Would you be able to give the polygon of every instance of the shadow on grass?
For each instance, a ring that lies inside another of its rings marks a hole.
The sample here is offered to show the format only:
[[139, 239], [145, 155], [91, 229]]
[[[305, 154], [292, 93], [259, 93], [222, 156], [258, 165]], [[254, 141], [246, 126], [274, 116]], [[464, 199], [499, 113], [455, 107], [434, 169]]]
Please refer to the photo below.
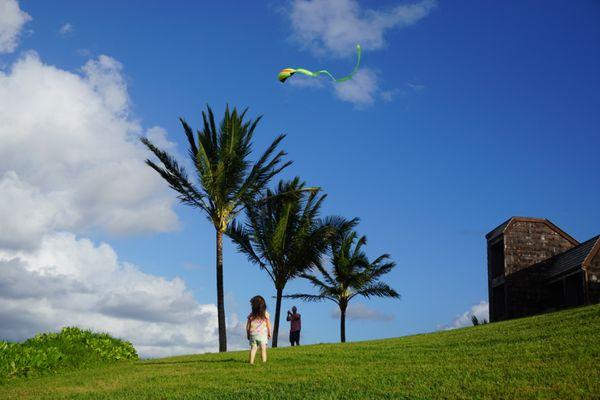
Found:
[[137, 365], [145, 366], [148, 365], [173, 365], [184, 364], [207, 363], [247, 363], [247, 361], [231, 358], [226, 359], [218, 360], [197, 360], [175, 361], [167, 361], [143, 362]]

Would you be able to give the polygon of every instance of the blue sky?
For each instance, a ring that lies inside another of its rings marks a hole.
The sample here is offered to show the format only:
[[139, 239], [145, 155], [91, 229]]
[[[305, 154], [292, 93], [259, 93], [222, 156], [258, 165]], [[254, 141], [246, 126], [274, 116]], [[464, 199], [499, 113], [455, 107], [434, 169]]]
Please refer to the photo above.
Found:
[[[367, 253], [373, 257], [389, 252], [398, 265], [386, 281], [403, 295], [401, 300], [358, 300], [357, 318], [347, 323], [347, 336], [351, 341], [432, 331], [452, 324], [455, 318], [487, 299], [485, 234], [512, 215], [548, 218], [581, 242], [600, 232], [600, 158], [600, 5], [592, 0], [535, 2], [399, 1], [365, 2], [340, 1], [328, 4], [296, 2], [227, 2], [209, 3], [142, 1], [117, 2], [25, 1], [19, 7], [33, 18], [23, 28], [19, 47], [0, 56], [5, 73], [32, 49], [44, 63], [76, 75], [88, 61], [105, 54], [118, 62], [130, 101], [128, 115], [145, 129], [157, 126], [185, 153], [184, 136], [177, 119], [181, 116], [199, 128], [200, 111], [209, 103], [219, 116], [226, 106], [250, 107], [249, 116], [265, 115], [256, 132], [255, 150], [262, 151], [279, 132], [288, 134], [282, 145], [294, 162], [280, 177], [299, 176], [309, 184], [320, 186], [328, 195], [323, 212], [362, 219], [357, 231], [368, 236]], [[171, 279], [180, 276], [199, 304], [215, 304], [214, 229], [198, 211], [174, 204], [180, 228], [148, 230], [138, 234], [115, 234], [95, 226], [71, 232], [111, 245], [119, 259], [136, 265], [144, 273]], [[269, 280], [226, 240], [224, 257], [227, 313], [243, 318], [248, 311], [248, 299], [258, 293], [268, 298], [275, 293]], [[292, 78], [283, 86], [275, 77], [283, 67], [325, 68], [342, 76], [355, 63], [352, 42], [363, 40], [363, 61], [360, 82], [337, 88], [325, 79], [313, 81]], [[303, 339], [308, 343], [336, 341], [339, 337], [338, 321], [332, 317], [333, 304], [297, 304], [303, 316]], [[332, 42], [329, 29], [334, 25], [350, 36]], [[286, 292], [311, 290], [305, 282], [292, 281]], [[345, 18], [327, 20], [337, 9]], [[309, 15], [318, 11], [326, 23]]]

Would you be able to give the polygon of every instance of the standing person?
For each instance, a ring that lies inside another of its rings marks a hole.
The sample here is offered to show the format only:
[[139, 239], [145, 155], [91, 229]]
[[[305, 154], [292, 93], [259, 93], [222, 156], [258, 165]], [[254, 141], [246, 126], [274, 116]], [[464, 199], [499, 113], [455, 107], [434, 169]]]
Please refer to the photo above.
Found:
[[287, 316], [287, 321], [290, 321], [290, 340], [291, 346], [299, 346], [300, 339], [301, 323], [301, 315], [297, 312], [297, 308], [293, 305], [291, 313], [288, 309]]
[[248, 315], [246, 329], [249, 342], [251, 348], [249, 358], [249, 363], [254, 364], [257, 347], [260, 346], [261, 350], [261, 359], [264, 364], [267, 360], [267, 345], [268, 341], [271, 337], [271, 329], [270, 316], [266, 309], [266, 302], [262, 296], [257, 295], [250, 300], [251, 308], [251, 313]]

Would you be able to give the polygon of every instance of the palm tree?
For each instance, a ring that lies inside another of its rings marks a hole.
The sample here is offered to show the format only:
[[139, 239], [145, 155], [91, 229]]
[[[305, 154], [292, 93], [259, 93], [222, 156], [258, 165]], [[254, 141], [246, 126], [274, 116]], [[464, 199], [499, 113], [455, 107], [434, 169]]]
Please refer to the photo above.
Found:
[[362, 249], [366, 242], [366, 236], [359, 237], [355, 232], [346, 232], [341, 236], [331, 241], [331, 262], [333, 269], [332, 274], [321, 266], [316, 266], [322, 275], [322, 279], [313, 275], [305, 274], [301, 275], [311, 282], [320, 293], [316, 295], [310, 294], [296, 294], [285, 297], [300, 299], [307, 301], [317, 301], [330, 300], [338, 304], [340, 311], [340, 328], [341, 342], [346, 342], [345, 327], [346, 311], [349, 303], [355, 296], [372, 297], [383, 297], [400, 298], [399, 294], [387, 284], [379, 281], [380, 277], [390, 272], [397, 265], [389, 259], [389, 254], [382, 254], [371, 263]]
[[223, 235], [229, 224], [246, 205], [252, 203], [274, 176], [289, 165], [291, 161], [281, 163], [286, 152], [280, 151], [274, 155], [277, 147], [285, 135], [279, 135], [256, 162], [252, 166], [249, 159], [252, 149], [252, 138], [260, 117], [255, 120], [244, 120], [247, 109], [239, 114], [235, 107], [231, 113], [228, 106], [221, 124], [217, 127], [212, 110], [207, 105], [207, 112], [202, 111], [203, 129], [197, 131], [196, 138], [191, 127], [180, 117], [189, 145], [189, 156], [195, 167], [199, 185], [192, 182], [184, 169], [173, 156], [158, 148], [148, 138], [141, 138], [142, 143], [156, 156], [162, 165], [148, 159], [146, 163], [160, 174], [173, 190], [178, 191], [178, 199], [183, 203], [202, 210], [214, 226], [216, 231], [216, 262], [219, 351], [223, 352], [227, 350], [223, 281], [223, 260], [222, 255]]
[[318, 218], [319, 210], [326, 195], [319, 195], [319, 188], [309, 188], [297, 177], [288, 182], [280, 181], [275, 191], [267, 190], [264, 199], [252, 205], [248, 205], [245, 210], [247, 220], [245, 224], [233, 222], [227, 232], [228, 236], [237, 244], [239, 251], [245, 253], [250, 261], [266, 271], [273, 282], [276, 290], [276, 302], [275, 319], [272, 346], [277, 348], [282, 295], [288, 281], [321, 264], [321, 260], [327, 249], [330, 240], [340, 227], [351, 227], [356, 221], [346, 221], [338, 217]]

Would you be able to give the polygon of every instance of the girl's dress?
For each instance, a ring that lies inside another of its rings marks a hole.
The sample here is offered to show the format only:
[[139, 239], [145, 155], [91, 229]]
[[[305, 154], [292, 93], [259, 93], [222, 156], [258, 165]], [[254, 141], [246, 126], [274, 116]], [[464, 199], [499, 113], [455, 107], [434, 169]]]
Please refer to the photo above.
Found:
[[267, 311], [265, 314], [265, 318], [257, 318], [251, 319], [251, 315], [248, 316], [248, 320], [250, 321], [250, 345], [256, 345], [267, 344], [268, 338], [268, 327], [267, 323], [270, 317], [269, 313]]

